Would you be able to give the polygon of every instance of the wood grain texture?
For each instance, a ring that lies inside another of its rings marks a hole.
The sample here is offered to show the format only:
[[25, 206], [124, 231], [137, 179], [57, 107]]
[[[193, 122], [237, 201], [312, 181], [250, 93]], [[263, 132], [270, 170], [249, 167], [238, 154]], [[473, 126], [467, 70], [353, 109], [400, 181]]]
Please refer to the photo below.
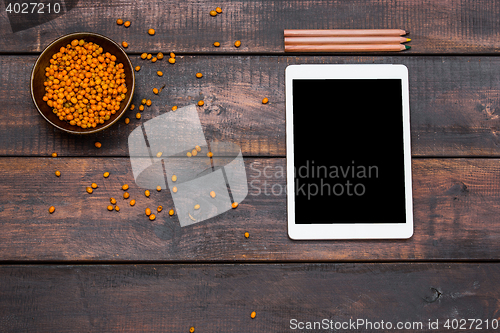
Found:
[[[188, 332], [192, 325], [197, 332], [295, 332], [290, 327], [290, 320], [295, 318], [299, 321], [320, 321], [324, 319], [341, 322], [360, 319], [373, 322], [391, 322], [394, 326], [399, 322], [422, 322], [423, 328], [413, 331], [426, 332], [447, 331], [442, 327], [447, 319], [477, 318], [493, 320], [499, 318], [500, 285], [497, 277], [500, 273], [500, 264], [342, 264], [230, 265], [172, 265], [4, 266], [0, 268], [0, 326], [3, 332], [39, 331], [62, 332]], [[440, 330], [428, 330], [428, 320], [440, 322]], [[365, 326], [359, 326], [355, 332], [374, 332]], [[249, 318], [252, 311], [256, 311], [256, 319]]]
[[[287, 235], [285, 180], [285, 160], [280, 158], [264, 159], [245, 159], [250, 192], [237, 208], [197, 224], [181, 228], [176, 217], [169, 217], [166, 211], [174, 206], [169, 190], [153, 191], [149, 199], [144, 196], [144, 190], [135, 186], [129, 160], [125, 158], [86, 159], [72, 158], [1, 158], [0, 166], [0, 260], [29, 261], [128, 261], [239, 261], [361, 261], [466, 260], [500, 260], [500, 225], [498, 218], [500, 211], [500, 161], [495, 159], [413, 159], [414, 235], [410, 240], [324, 241], [291, 241]], [[146, 207], [154, 209], [162, 204], [165, 208], [152, 223], [144, 213]], [[110, 196], [116, 198], [121, 212], [107, 211]], [[123, 200], [121, 185], [130, 184], [130, 200]], [[90, 196], [84, 189], [95, 181], [99, 186]], [[48, 208], [53, 205], [57, 208], [54, 214], [48, 214]], [[138, 203], [132, 208], [127, 203], [134, 198]], [[105, 180], [102, 175], [106, 170], [112, 175]], [[54, 170], [61, 170], [61, 178], [55, 177]], [[247, 231], [251, 234], [248, 240], [243, 235]]]
[[[441, 2], [431, 1], [419, 2], [404, 0], [395, 2], [390, 0], [322, 1], [315, 0], [301, 1], [235, 1], [223, 0], [216, 4], [197, 1], [138, 1], [120, 0], [107, 1], [91, 0], [78, 2], [75, 8], [63, 15], [39, 26], [13, 33], [6, 14], [0, 16], [0, 29], [3, 35], [0, 41], [0, 51], [5, 52], [38, 52], [53, 40], [64, 34], [80, 31], [88, 31], [103, 34], [118, 42], [127, 41], [130, 45], [127, 51], [132, 52], [157, 51], [170, 51], [196, 53], [211, 52], [259, 52], [280, 53], [284, 52], [283, 29], [382, 29], [386, 28], [405, 29], [410, 31], [412, 53], [498, 53], [500, 42], [498, 38], [500, 7], [496, 1], [480, 0], [445, 1]], [[218, 5], [223, 8], [223, 14], [213, 18], [208, 13]], [[132, 25], [128, 29], [115, 23], [118, 18], [131, 21]], [[147, 31], [150, 27], [156, 30], [155, 36], [148, 36]], [[232, 44], [237, 40], [242, 40], [242, 46], [237, 49]], [[218, 40], [222, 47], [215, 49], [211, 44]], [[75, 1], [65, 0], [71, 4]]]
[[[140, 60], [138, 56], [132, 56], [132, 64], [143, 66], [136, 76], [137, 86], [134, 102], [137, 107], [142, 98], [150, 98], [154, 105], [144, 111], [142, 119], [138, 121], [134, 118], [138, 108], [125, 114], [132, 120], [128, 126], [121, 121], [104, 132], [87, 136], [73, 136], [54, 129], [37, 113], [29, 95], [29, 75], [36, 56], [0, 56], [0, 65], [3, 69], [0, 85], [0, 104], [6, 112], [0, 113], [0, 156], [48, 156], [55, 150], [62, 156], [128, 156], [127, 139], [129, 134], [137, 125], [169, 110], [174, 105], [183, 106], [196, 103], [200, 99], [205, 100], [205, 106], [199, 109], [199, 115], [207, 140], [231, 141], [239, 145], [246, 156], [285, 156], [285, 102], [284, 73], [287, 65], [301, 63], [315, 64], [322, 63], [393, 63], [406, 65], [409, 69], [410, 103], [413, 156], [500, 156], [500, 57], [362, 57], [329, 57], [221, 56], [178, 56], [176, 65], [169, 65], [165, 60], [154, 63]], [[94, 141], [102, 141], [103, 147], [99, 150], [94, 148]], [[151, 89], [165, 87], [159, 95], [154, 95]], [[264, 97], [269, 98], [270, 103], [264, 106], [261, 102]], [[199, 80], [195, 76], [196, 72], [202, 72], [205, 76]], [[156, 75], [157, 69], [164, 72], [163, 78]], [[383, 122], [383, 110], [372, 110], [380, 113]], [[337, 112], [333, 96], [332, 109]], [[322, 113], [315, 111], [319, 118]]]

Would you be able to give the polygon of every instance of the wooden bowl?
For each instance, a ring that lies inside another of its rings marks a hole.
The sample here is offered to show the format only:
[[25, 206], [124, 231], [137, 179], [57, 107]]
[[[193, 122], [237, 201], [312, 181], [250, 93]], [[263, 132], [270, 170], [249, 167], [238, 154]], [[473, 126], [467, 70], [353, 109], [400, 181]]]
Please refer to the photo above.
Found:
[[[59, 38], [51, 43], [45, 48], [36, 61], [33, 67], [31, 75], [31, 95], [36, 108], [46, 121], [55, 127], [66, 132], [74, 134], [88, 134], [98, 132], [107, 128], [114, 124], [124, 113], [128, 108], [131, 102], [135, 88], [135, 79], [133, 67], [128, 57], [122, 48], [112, 40], [107, 37], [98, 34], [86, 32], [79, 32], [66, 35]], [[87, 42], [93, 42], [103, 48], [104, 52], [108, 52], [117, 57], [116, 63], [122, 63], [124, 66], [125, 80], [127, 91], [125, 99], [122, 101], [120, 109], [103, 124], [99, 124], [94, 128], [82, 128], [75, 125], [70, 125], [68, 122], [60, 120], [43, 99], [45, 92], [44, 82], [46, 78], [45, 73], [45, 68], [49, 66], [51, 57], [60, 50], [60, 48], [69, 44], [75, 39], [83, 39]]]

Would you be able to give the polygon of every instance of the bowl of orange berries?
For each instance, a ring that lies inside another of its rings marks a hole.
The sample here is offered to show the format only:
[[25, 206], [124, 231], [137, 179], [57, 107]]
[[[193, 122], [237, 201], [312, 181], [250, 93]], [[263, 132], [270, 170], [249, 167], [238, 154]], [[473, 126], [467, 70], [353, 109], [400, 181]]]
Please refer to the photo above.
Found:
[[119, 120], [131, 103], [135, 87], [135, 78], [133, 68], [129, 58], [122, 48], [115, 42], [109, 38], [98, 34], [86, 32], [67, 34], [59, 38], [48, 45], [42, 52], [34, 64], [31, 76], [31, 96], [36, 107], [45, 120], [58, 129], [75, 134], [90, 134], [106, 129]]

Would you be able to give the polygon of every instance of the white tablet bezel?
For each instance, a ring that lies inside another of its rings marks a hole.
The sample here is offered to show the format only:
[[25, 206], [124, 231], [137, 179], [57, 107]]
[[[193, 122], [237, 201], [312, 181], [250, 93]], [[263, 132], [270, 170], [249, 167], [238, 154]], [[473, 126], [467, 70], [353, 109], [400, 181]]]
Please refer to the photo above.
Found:
[[[413, 235], [413, 217], [410, 130], [409, 99], [408, 72], [407, 67], [403, 65], [369, 64], [357, 64], [355, 65], [292, 65], [287, 67], [285, 72], [286, 92], [286, 138], [287, 168], [287, 197], [288, 231], [289, 237], [294, 240], [347, 239], [407, 239]], [[343, 224], [339, 223], [331, 224], [295, 224], [294, 186], [293, 109], [292, 80], [295, 79], [401, 79], [402, 84], [404, 163], [405, 193], [406, 223], [349, 223]]]

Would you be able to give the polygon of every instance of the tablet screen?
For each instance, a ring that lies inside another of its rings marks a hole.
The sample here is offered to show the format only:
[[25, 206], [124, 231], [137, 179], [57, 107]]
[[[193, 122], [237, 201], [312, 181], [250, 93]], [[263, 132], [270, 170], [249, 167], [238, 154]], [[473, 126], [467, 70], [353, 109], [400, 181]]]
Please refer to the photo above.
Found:
[[405, 208], [405, 195], [402, 100], [402, 83], [400, 79], [294, 79], [292, 84], [293, 106], [295, 184], [295, 224], [372, 223], [406, 223]]

